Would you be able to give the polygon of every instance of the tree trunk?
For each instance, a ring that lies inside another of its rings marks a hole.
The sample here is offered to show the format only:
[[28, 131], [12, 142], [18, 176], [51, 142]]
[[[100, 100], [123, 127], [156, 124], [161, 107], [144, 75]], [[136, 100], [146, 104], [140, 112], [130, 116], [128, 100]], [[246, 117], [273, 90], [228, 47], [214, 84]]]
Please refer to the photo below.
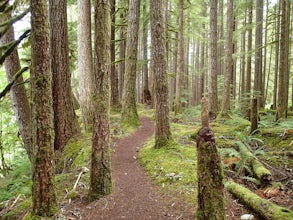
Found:
[[183, 15], [184, 17], [183, 10], [183, 0], [178, 0], [178, 9], [179, 13], [178, 18], [178, 50], [177, 61], [176, 80], [176, 91], [175, 98], [174, 109], [175, 115], [181, 112], [182, 105], [181, 100], [182, 81], [184, 73], [184, 56], [183, 37]]
[[256, 129], [257, 131], [258, 125], [258, 100], [255, 96], [252, 100], [251, 113], [250, 120], [251, 118], [251, 128], [250, 133], [253, 133]]
[[119, 105], [119, 99], [118, 80], [118, 75], [116, 70], [115, 57], [115, 18], [116, 4], [116, 0], [111, 0], [110, 5], [111, 3], [111, 15], [112, 19], [111, 32], [111, 105], [114, 107], [118, 107]]
[[68, 43], [67, 20], [67, 0], [49, 0], [50, 26], [50, 35], [51, 67], [53, 78], [52, 84], [53, 92], [54, 121], [55, 131], [55, 141], [54, 145], [56, 150], [62, 150], [65, 145], [70, 138], [79, 132], [76, 114], [74, 110], [72, 93], [71, 88], [71, 76], [69, 68], [69, 48]]
[[149, 79], [148, 74], [148, 45], [147, 41], [148, 35], [148, 30], [147, 26], [148, 26], [147, 11], [147, 7], [146, 2], [144, 2], [143, 7], [143, 48], [143, 58], [144, 62], [143, 67], [143, 103], [150, 105], [152, 100], [151, 95], [149, 88], [149, 82], [148, 84]]
[[52, 92], [52, 88], [51, 81], [52, 77], [50, 69], [50, 45], [48, 12], [47, 1], [43, 0], [30, 0], [31, 22], [32, 31], [31, 36], [31, 43], [32, 61], [31, 74], [33, 123], [32, 133], [35, 156], [32, 166], [32, 179], [33, 183], [32, 188], [33, 214], [44, 217], [53, 216], [58, 209], [54, 185], [53, 186], [54, 168], [53, 162], [54, 160], [54, 126]]
[[[275, 35], [275, 43], [276, 41], [275, 50], [275, 66], [274, 83], [273, 100], [273, 107], [271, 108], [276, 109], [277, 107], [277, 97], [278, 83], [278, 79], [279, 61], [279, 47], [280, 43], [279, 39], [280, 33], [280, 6], [281, 8], [279, 1], [278, 1], [275, 7], [276, 7], [276, 14], [278, 15], [275, 23], [276, 30]], [[278, 10], [277, 8], [278, 6]]]
[[[10, 91], [10, 95], [13, 105], [14, 111], [18, 124], [19, 129], [26, 151], [31, 162], [33, 161], [33, 148], [32, 144], [31, 123], [31, 111], [24, 84], [23, 77], [19, 76], [15, 83], [18, 86], [13, 86]], [[21, 68], [19, 57], [17, 49], [14, 49], [10, 55], [6, 58], [4, 64], [8, 83], [13, 80], [15, 75]], [[14, 29], [12, 24], [1, 38], [1, 45], [5, 45], [15, 40]], [[11, 15], [8, 15], [6, 18], [1, 16], [1, 24], [7, 20], [11, 19]]]
[[[240, 89], [239, 100], [241, 111], [244, 115], [245, 113], [245, 81], [246, 83], [245, 79], [246, 59], [246, 30], [244, 30], [241, 37], [241, 78]], [[247, 27], [246, 26], [247, 10], [245, 10], [245, 16], [243, 24], [243, 27]]]
[[97, 199], [103, 196], [111, 193], [112, 183], [110, 163], [110, 146], [109, 142], [110, 134], [109, 122], [110, 112], [110, 85], [111, 63], [110, 45], [111, 29], [110, 0], [97, 0], [95, 3], [95, 33], [94, 74], [94, 122], [93, 126], [92, 149], [91, 163], [90, 184], [90, 190], [89, 195], [91, 199]]
[[217, 36], [217, 0], [210, 0], [210, 72], [209, 85], [208, 92], [209, 98], [208, 105], [209, 117], [212, 119], [216, 118], [218, 110], [218, 106], [217, 87]]
[[208, 116], [205, 98], [203, 98], [202, 113], [202, 127], [199, 131], [197, 137], [197, 156], [198, 160], [197, 164], [198, 182], [198, 202], [197, 219], [202, 220], [210, 219], [221, 220], [225, 219], [224, 198], [224, 194], [223, 175], [221, 165], [221, 160], [217, 150], [215, 139], [214, 135], [212, 131], [208, 126]]
[[233, 19], [233, 0], [228, 0], [227, 5], [227, 28], [226, 49], [226, 56], [225, 69], [226, 67], [224, 82], [223, 96], [222, 105], [221, 117], [226, 117], [230, 108], [230, 88], [231, 79], [233, 72], [233, 61], [232, 57], [233, 51]]
[[168, 86], [166, 54], [166, 34], [164, 22], [165, 22], [163, 11], [163, 0], [150, 0], [150, 19], [151, 23], [152, 47], [152, 53], [153, 67], [156, 71], [154, 72], [155, 82], [155, 86], [156, 104], [155, 102], [156, 110], [156, 118], [155, 141], [155, 148], [160, 148], [166, 146], [171, 139], [172, 141], [172, 136], [170, 131], [169, 118], [168, 95]]
[[140, 0], [130, 0], [129, 3], [128, 29], [127, 32], [126, 53], [125, 68], [125, 74], [123, 94], [122, 103], [122, 115], [121, 122], [123, 126], [127, 126], [136, 127], [140, 124], [137, 111], [136, 104], [136, 88], [135, 90], [136, 84], [137, 60], [138, 38], [139, 25], [140, 11]]
[[92, 51], [91, 28], [91, 4], [90, 0], [78, 0], [78, 19], [77, 38], [78, 50], [77, 48], [78, 56], [78, 62], [79, 84], [80, 93], [79, 96], [79, 100], [81, 112], [81, 116], [83, 124], [83, 130], [87, 131], [91, 130], [93, 121], [93, 109], [91, 101], [92, 93], [92, 82], [93, 77], [92, 68], [93, 68], [92, 61]]
[[281, 29], [280, 50], [280, 61], [279, 72], [278, 93], [278, 105], [277, 109], [276, 120], [280, 118], [284, 117], [285, 114], [287, 110], [288, 104], [289, 73], [289, 40], [290, 30], [289, 32], [290, 26], [290, 1], [288, 0], [283, 0], [285, 1], [281, 1]]
[[[252, 53], [252, 28], [253, 10], [253, 2], [254, 1], [250, 0], [250, 4], [248, 10], [248, 24], [250, 27], [248, 31], [248, 43], [247, 52], [248, 50], [247, 59], [246, 77], [245, 94], [246, 94], [245, 103], [246, 106], [249, 106], [251, 94], [251, 69], [252, 61], [251, 57]], [[250, 120], [250, 110], [248, 107], [246, 115]]]
[[262, 46], [263, 41], [262, 41], [263, 21], [263, 0], [256, 0], [256, 20], [255, 41], [255, 64], [254, 85], [254, 96], [258, 98], [258, 103], [259, 107], [264, 107], [263, 102], [262, 83], [262, 77], [263, 73], [262, 66]]

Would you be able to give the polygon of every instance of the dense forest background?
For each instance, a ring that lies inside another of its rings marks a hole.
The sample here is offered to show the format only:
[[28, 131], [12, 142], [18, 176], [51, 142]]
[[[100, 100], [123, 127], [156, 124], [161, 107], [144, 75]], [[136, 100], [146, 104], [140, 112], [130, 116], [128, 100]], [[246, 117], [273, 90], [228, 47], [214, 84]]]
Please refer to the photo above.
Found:
[[[293, 65], [292, 43], [293, 27], [293, 8], [291, 0], [225, 0], [167, 0], [163, 1], [113, 0], [102, 1], [78, 0], [39, 0], [0, 0], [0, 36], [1, 44], [0, 95], [0, 181], [4, 190], [0, 192], [0, 212], [8, 207], [6, 201], [17, 201], [18, 195], [32, 196], [33, 214], [51, 216], [56, 210], [58, 200], [54, 188], [54, 176], [66, 171], [69, 161], [67, 147], [76, 137], [91, 138], [91, 149], [87, 159], [91, 158], [89, 180], [89, 198], [94, 199], [111, 193], [112, 182], [110, 165], [111, 141], [114, 136], [122, 136], [131, 132], [140, 125], [139, 116], [141, 112], [153, 118], [156, 124], [154, 145], [156, 149], [167, 147], [179, 141], [173, 123], [181, 123], [188, 126], [200, 120], [201, 97], [207, 97], [207, 112], [210, 122], [222, 124], [228, 122], [235, 127], [239, 139], [253, 142], [253, 146], [263, 143], [262, 139], [276, 137], [270, 134], [275, 132], [289, 138], [284, 148], [279, 149], [288, 160], [292, 157]], [[271, 176], [266, 173], [259, 181], [272, 181]], [[244, 165], [236, 161], [237, 176]], [[237, 153], [229, 148], [231, 152], [221, 151], [234, 157]], [[293, 163], [287, 162], [285, 167], [289, 173]], [[46, 176], [42, 175], [41, 170], [46, 170]], [[42, 184], [48, 189], [42, 192]], [[270, 132], [261, 130], [270, 127]], [[225, 130], [225, 136], [232, 130]], [[259, 135], [253, 141], [252, 135]], [[216, 132], [224, 132], [215, 128]]]

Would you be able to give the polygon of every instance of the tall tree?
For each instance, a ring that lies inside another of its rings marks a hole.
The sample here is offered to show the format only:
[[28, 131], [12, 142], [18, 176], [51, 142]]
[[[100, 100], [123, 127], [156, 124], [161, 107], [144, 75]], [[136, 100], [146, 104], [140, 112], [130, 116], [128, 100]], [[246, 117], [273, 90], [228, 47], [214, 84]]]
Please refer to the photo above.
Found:
[[258, 106], [263, 107], [263, 102], [262, 81], [262, 42], [263, 42], [262, 38], [263, 24], [262, 25], [263, 19], [263, 0], [256, 0], [256, 19], [255, 40], [255, 65], [254, 72], [255, 70], [254, 79], [254, 96], [257, 97], [258, 105]]
[[284, 0], [280, 2], [281, 4], [281, 28], [280, 51], [280, 64], [279, 68], [278, 89], [278, 105], [277, 109], [276, 120], [283, 117], [287, 115], [288, 101], [289, 79], [289, 52], [290, 44], [289, 46], [290, 26], [290, 1], [288, 0]]
[[178, 9], [179, 13], [178, 18], [178, 45], [177, 49], [178, 49], [177, 61], [176, 80], [176, 90], [174, 106], [174, 110], [175, 114], [178, 114], [181, 110], [182, 105], [181, 100], [182, 81], [184, 72], [184, 54], [183, 35], [184, 35], [183, 30], [183, 18], [184, 14], [183, 11], [183, 7], [184, 5], [183, 0], [178, 0]]
[[127, 125], [135, 127], [139, 125], [139, 121], [136, 104], [136, 83], [137, 61], [138, 39], [139, 24], [140, 10], [140, 0], [129, 0], [129, 12], [128, 21], [127, 38], [126, 47], [125, 74], [123, 94], [122, 101], [122, 116], [121, 121], [122, 125]]
[[93, 99], [95, 112], [94, 113], [94, 122], [93, 127], [92, 148], [91, 165], [90, 184], [90, 190], [89, 195], [91, 199], [96, 199], [108, 194], [111, 192], [112, 182], [111, 178], [110, 157], [110, 147], [109, 143], [110, 131], [109, 127], [110, 103], [110, 84], [111, 64], [110, 45], [111, 27], [110, 4], [110, 0], [97, 0], [95, 3], [95, 45], [94, 58], [95, 62], [94, 69], [94, 95]]
[[111, 0], [111, 16], [112, 20], [111, 31], [111, 64], [111, 78], [110, 76], [111, 82], [111, 102], [112, 106], [117, 107], [119, 104], [119, 99], [118, 80], [118, 75], [116, 70], [115, 57], [115, 18], [116, 4], [116, 0]]
[[91, 0], [77, 0], [78, 8], [78, 26], [77, 30], [78, 58], [79, 87], [80, 90], [79, 99], [81, 111], [81, 116], [83, 124], [83, 128], [86, 132], [91, 128], [93, 121], [93, 110], [91, 100], [92, 78], [93, 78], [92, 73], [92, 51], [91, 28]]
[[274, 83], [273, 100], [273, 104], [272, 108], [275, 109], [276, 109], [277, 105], [277, 98], [278, 80], [279, 60], [279, 52], [280, 40], [279, 42], [280, 34], [280, 15], [279, 17], [280, 11], [280, 4], [278, 0], [277, 3], [275, 6], [275, 10], [277, 15], [278, 15], [276, 20], [275, 23], [275, 43], [276, 41], [275, 48], [275, 64], [274, 79]]
[[155, 82], [155, 91], [156, 101], [155, 105], [156, 109], [156, 118], [155, 141], [155, 148], [160, 148], [166, 146], [172, 138], [170, 130], [169, 119], [168, 94], [168, 80], [167, 71], [166, 48], [166, 38], [165, 23], [163, 6], [164, 0], [150, 0], [150, 11], [151, 31], [152, 53], [153, 67]]
[[148, 2], [144, 1], [143, 8], [143, 34], [142, 38], [143, 46], [143, 62], [144, 60], [143, 69], [143, 103], [150, 104], [151, 102], [151, 94], [149, 89], [149, 85], [148, 80], [149, 82], [148, 71], [148, 41], [147, 43], [148, 37], [148, 29], [147, 27], [149, 19], [148, 20], [147, 11], [147, 3]]
[[52, 90], [51, 81], [52, 77], [50, 69], [50, 47], [48, 8], [46, 0], [30, 0], [31, 18], [31, 25], [32, 29], [31, 40], [32, 44], [31, 49], [32, 57], [31, 75], [33, 119], [33, 127], [32, 132], [35, 158], [32, 164], [32, 169], [33, 173], [32, 177], [33, 183], [32, 190], [33, 212], [35, 215], [44, 216], [53, 216], [56, 211], [57, 205], [55, 190], [53, 183], [54, 167], [53, 163], [54, 159], [54, 128]]
[[233, 0], [228, 0], [227, 3], [227, 31], [226, 44], [226, 48], [225, 69], [226, 69], [225, 73], [224, 86], [223, 93], [222, 108], [221, 115], [225, 117], [228, 113], [228, 111], [230, 108], [230, 100], [231, 80], [233, 72], [233, 61], [232, 57], [233, 53], [233, 23], [234, 18], [233, 13]]
[[[15, 114], [18, 124], [20, 133], [27, 153], [31, 162], [33, 159], [33, 152], [31, 132], [31, 111], [24, 84], [23, 83], [23, 77], [20, 75], [15, 83], [19, 86], [13, 86], [10, 91], [10, 94]], [[21, 68], [18, 51], [15, 48], [11, 53], [5, 60], [4, 64], [7, 78], [9, 83], [13, 80], [15, 75]], [[13, 26], [11, 24], [3, 36], [1, 38], [1, 44], [6, 45], [14, 41], [15, 41], [14, 30]], [[11, 20], [11, 15], [9, 11], [9, 15], [5, 16], [0, 16], [1, 20], [1, 23], [3, 23], [7, 20]], [[5, 27], [1, 28], [1, 32], [4, 31]]]
[[[252, 56], [251, 58], [252, 52], [252, 29], [253, 11], [253, 2], [254, 1], [250, 0], [248, 10], [248, 23], [249, 27], [248, 32], [248, 39], [247, 52], [248, 50], [247, 56], [247, 60], [246, 65], [247, 63], [246, 72], [246, 78], [245, 93], [246, 95], [245, 104], [246, 102], [245, 106], [249, 106], [249, 102], [251, 95], [251, 74]], [[250, 111], [248, 108], [247, 111], [246, 115], [249, 119], [250, 117]]]
[[217, 35], [217, 0], [210, 0], [210, 70], [209, 85], [208, 92], [209, 98], [208, 105], [209, 117], [212, 118], [216, 118], [218, 109], [218, 105], [217, 86]]
[[53, 91], [54, 115], [55, 137], [55, 141], [54, 145], [56, 150], [62, 150], [64, 146], [70, 138], [78, 132], [78, 127], [77, 118], [74, 110], [73, 101], [73, 94], [71, 88], [71, 76], [69, 68], [69, 47], [68, 42], [67, 19], [67, 0], [49, 0], [50, 26], [50, 36], [51, 66], [53, 77], [52, 85]]

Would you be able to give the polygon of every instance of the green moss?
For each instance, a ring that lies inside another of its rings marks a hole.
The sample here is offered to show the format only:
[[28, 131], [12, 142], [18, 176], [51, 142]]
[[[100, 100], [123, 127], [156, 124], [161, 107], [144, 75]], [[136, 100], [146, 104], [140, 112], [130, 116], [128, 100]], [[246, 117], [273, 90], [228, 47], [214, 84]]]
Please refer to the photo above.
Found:
[[196, 186], [197, 182], [196, 167], [196, 152], [195, 147], [191, 146], [182, 146], [178, 144], [174, 141], [170, 142], [168, 146], [163, 148], [157, 149], [154, 148], [154, 138], [151, 138], [145, 145], [142, 149], [139, 154], [139, 158], [141, 163], [153, 179], [165, 189], [170, 190], [171, 193], [179, 193], [185, 195], [188, 200], [195, 202], [196, 198]]

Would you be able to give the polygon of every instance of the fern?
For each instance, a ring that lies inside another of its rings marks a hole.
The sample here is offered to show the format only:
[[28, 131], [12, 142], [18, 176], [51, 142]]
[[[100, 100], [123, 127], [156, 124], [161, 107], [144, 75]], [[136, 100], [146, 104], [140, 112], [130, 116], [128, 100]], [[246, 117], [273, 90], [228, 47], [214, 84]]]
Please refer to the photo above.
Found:
[[233, 148], [220, 148], [219, 151], [222, 157], [239, 157], [239, 155], [240, 155], [238, 151]]

